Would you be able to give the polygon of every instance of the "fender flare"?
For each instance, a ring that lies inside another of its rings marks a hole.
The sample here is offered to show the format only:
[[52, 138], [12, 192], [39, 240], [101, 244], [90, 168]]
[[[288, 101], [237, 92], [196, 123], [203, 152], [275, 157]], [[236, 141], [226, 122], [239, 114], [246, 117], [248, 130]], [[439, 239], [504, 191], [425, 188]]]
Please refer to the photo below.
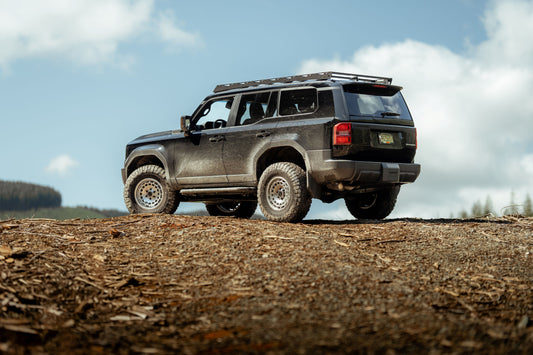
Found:
[[123, 182], [125, 182], [128, 176], [128, 171], [130, 167], [134, 162], [140, 158], [152, 156], [158, 159], [161, 163], [165, 172], [165, 176], [168, 181], [170, 181], [170, 173], [168, 163], [168, 158], [166, 150], [164, 146], [159, 144], [151, 144], [149, 145], [144, 145], [140, 147], [134, 149], [128, 156], [124, 164], [124, 169], [122, 169], [122, 174]]

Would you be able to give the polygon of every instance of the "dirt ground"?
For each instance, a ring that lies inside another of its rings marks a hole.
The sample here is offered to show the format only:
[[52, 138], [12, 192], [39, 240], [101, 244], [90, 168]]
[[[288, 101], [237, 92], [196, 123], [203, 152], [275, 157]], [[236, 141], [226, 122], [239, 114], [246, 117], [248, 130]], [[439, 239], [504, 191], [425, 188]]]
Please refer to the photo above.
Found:
[[533, 218], [501, 218], [470, 220], [391, 220], [380, 222], [357, 222], [307, 221], [299, 225], [227, 218], [151, 215], [134, 215], [120, 218], [64, 221], [36, 219], [0, 221], [0, 351], [8, 354], [117, 353], [165, 354], [170, 353], [199, 354], [250, 353], [296, 354], [301, 353], [482, 353], [486, 354], [533, 353]]

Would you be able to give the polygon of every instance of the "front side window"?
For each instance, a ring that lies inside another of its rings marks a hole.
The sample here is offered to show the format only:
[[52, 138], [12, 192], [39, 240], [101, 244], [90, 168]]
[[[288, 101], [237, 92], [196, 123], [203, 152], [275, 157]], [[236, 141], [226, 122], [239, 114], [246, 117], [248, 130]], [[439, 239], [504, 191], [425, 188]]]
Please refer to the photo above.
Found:
[[307, 89], [285, 90], [280, 92], [280, 100], [279, 109], [280, 115], [293, 115], [298, 114], [311, 113], [315, 112], [318, 108], [317, 97], [317, 92], [315, 88], [311, 88]]
[[234, 100], [232, 96], [231, 98], [217, 99], [209, 102], [204, 105], [199, 113], [199, 117], [195, 123], [195, 129], [199, 130], [225, 127], [227, 124], [232, 105]]
[[344, 93], [350, 117], [351, 116], [378, 118], [399, 119], [411, 120], [410, 113], [400, 92], [400, 88], [396, 87], [376, 85], [344, 85]]

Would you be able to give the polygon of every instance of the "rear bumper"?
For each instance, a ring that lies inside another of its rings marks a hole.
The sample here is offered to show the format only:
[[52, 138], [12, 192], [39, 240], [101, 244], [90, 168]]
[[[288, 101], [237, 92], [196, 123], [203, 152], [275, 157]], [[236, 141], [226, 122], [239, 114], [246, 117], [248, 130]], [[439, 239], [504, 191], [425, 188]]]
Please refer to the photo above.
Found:
[[358, 184], [373, 183], [398, 184], [411, 183], [415, 181], [420, 173], [420, 165], [413, 163], [372, 162], [332, 159], [322, 159], [327, 151], [314, 151], [319, 154], [309, 154], [310, 174], [317, 184], [326, 184], [332, 182], [346, 182]]

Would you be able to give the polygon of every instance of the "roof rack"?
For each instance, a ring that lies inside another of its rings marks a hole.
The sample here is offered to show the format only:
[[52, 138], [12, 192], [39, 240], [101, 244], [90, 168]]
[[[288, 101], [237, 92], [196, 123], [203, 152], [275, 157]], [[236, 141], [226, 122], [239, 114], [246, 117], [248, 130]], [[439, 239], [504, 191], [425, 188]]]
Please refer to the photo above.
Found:
[[376, 83], [391, 84], [392, 82], [392, 78], [355, 74], [335, 72], [321, 72], [315, 73], [298, 75], [251, 81], [222, 84], [216, 86], [213, 93], [217, 93], [229, 90], [241, 88], [245, 88], [264, 85], [268, 85], [284, 83], [301, 82], [312, 80], [344, 80], [368, 82]]

